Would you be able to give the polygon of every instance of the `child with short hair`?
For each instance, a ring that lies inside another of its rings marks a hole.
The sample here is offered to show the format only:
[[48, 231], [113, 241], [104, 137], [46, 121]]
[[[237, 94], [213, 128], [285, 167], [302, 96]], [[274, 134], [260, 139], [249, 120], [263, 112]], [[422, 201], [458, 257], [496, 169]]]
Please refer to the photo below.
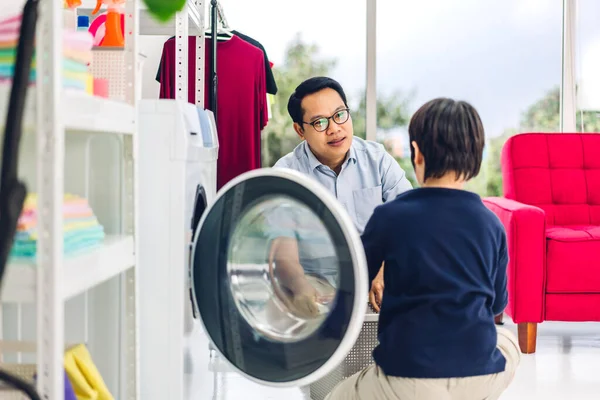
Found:
[[511, 332], [495, 326], [494, 316], [502, 313], [507, 304], [507, 269], [508, 257], [505, 230], [496, 216], [487, 209], [477, 194], [464, 190], [465, 182], [479, 174], [485, 141], [483, 125], [477, 112], [469, 103], [440, 97], [427, 103], [412, 116], [409, 128], [412, 162], [420, 188], [400, 194], [396, 199], [376, 208], [362, 236], [371, 280], [375, 277], [384, 261], [385, 292], [381, 306], [378, 334], [379, 344], [373, 353], [375, 364], [340, 383], [329, 396], [327, 400], [384, 400], [391, 399], [412, 400], [472, 400], [497, 399], [511, 382], [520, 361], [520, 352], [516, 338]]

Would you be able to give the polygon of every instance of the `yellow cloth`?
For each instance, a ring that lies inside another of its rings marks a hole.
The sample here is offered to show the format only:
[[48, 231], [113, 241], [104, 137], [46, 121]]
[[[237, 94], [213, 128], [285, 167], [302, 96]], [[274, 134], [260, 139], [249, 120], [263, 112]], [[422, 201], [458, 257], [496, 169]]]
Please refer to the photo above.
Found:
[[64, 358], [64, 364], [67, 375], [73, 387], [74, 392], [78, 400], [114, 400], [92, 360], [91, 356], [84, 344], [80, 344], [66, 351]]

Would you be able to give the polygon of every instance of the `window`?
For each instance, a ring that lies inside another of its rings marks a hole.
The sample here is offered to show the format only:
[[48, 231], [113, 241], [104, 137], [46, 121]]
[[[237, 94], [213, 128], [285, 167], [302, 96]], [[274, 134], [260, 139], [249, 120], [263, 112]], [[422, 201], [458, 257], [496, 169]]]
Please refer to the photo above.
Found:
[[385, 142], [392, 153], [410, 173], [413, 169], [405, 158], [410, 157], [406, 122], [417, 108], [427, 101], [436, 97], [445, 96], [468, 101], [480, 112], [487, 135], [487, 142], [483, 167], [479, 177], [470, 183], [470, 189], [484, 195], [501, 195], [501, 182], [499, 158], [500, 150], [506, 139], [517, 132], [532, 131], [557, 131], [559, 127], [559, 94], [561, 72], [562, 0], [510, 0], [491, 2], [473, 0], [449, 1], [441, 0], [403, 1], [379, 0], [377, 15], [377, 80], [378, 100], [387, 105], [384, 110], [394, 110], [396, 115], [382, 115], [383, 110], [378, 111], [378, 140]]
[[273, 69], [279, 90], [271, 107], [271, 117], [268, 125], [263, 132], [263, 167], [271, 166], [282, 156], [292, 151], [300, 141], [293, 129], [287, 110], [287, 102], [295, 87], [305, 79], [317, 75], [327, 75], [339, 81], [345, 90], [354, 116], [364, 114], [360, 109], [366, 78], [366, 35], [365, 0], [305, 0], [301, 2], [293, 2], [277, 0], [263, 0], [259, 2], [251, 2], [244, 0], [221, 0], [228, 23], [230, 27], [256, 39], [264, 46], [270, 59], [274, 64]]
[[600, 132], [600, 28], [597, 23], [600, 12], [600, 3], [595, 0], [578, 0], [577, 21], [575, 38], [576, 42], [575, 50], [576, 58], [577, 105], [577, 131], [582, 132]]

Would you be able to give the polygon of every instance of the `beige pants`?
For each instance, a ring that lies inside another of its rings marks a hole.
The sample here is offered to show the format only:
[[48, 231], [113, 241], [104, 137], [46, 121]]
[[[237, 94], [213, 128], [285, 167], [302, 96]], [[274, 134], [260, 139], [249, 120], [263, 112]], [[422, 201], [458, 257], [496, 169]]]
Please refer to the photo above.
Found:
[[498, 334], [498, 347], [506, 359], [506, 371], [497, 374], [472, 377], [444, 379], [419, 379], [392, 377], [387, 377], [378, 366], [372, 365], [360, 372], [346, 379], [335, 387], [325, 400], [497, 400], [512, 381], [520, 361], [521, 355], [516, 337], [509, 331], [504, 328], [497, 328]]

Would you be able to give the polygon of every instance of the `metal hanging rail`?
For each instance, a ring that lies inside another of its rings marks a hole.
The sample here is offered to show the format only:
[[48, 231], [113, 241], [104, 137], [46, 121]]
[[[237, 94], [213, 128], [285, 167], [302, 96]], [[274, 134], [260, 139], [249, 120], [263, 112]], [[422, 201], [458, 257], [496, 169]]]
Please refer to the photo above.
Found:
[[210, 109], [213, 113], [216, 121], [218, 121], [217, 116], [217, 109], [218, 105], [217, 101], [218, 93], [217, 58], [217, 54], [218, 34], [217, 29], [219, 9], [218, 8], [219, 4], [217, 0], [211, 0], [211, 62], [210, 77], [211, 81], [210, 102]]
[[217, 1], [217, 8], [218, 16], [221, 22], [222, 26], [226, 29], [230, 28], [229, 27], [224, 13], [223, 8], [221, 3]]

